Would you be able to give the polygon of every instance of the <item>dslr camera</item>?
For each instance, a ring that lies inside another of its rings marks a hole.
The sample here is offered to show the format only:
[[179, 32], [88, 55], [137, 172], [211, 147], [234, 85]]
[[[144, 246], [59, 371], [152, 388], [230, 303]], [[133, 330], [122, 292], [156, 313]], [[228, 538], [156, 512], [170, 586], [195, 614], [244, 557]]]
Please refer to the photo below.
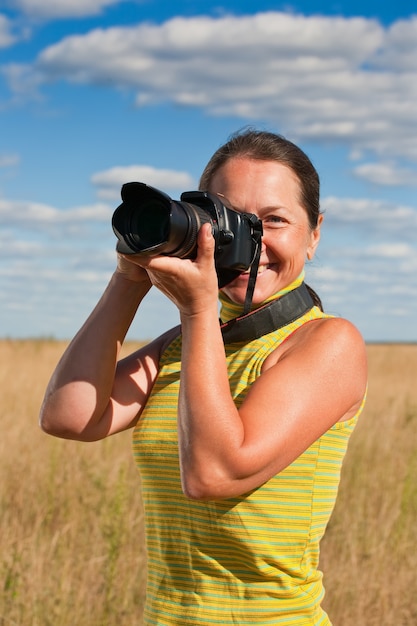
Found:
[[215, 263], [219, 287], [223, 287], [249, 268], [259, 252], [262, 233], [262, 224], [258, 217], [249, 213], [239, 212], [224, 205], [218, 196], [204, 191], [191, 191], [182, 193], [180, 201], [171, 199], [167, 194], [141, 182], [130, 182], [123, 185], [121, 192], [122, 202], [115, 211], [112, 218], [112, 227], [118, 240], [116, 248], [121, 253], [151, 256], [164, 255], [182, 258], [195, 258], [197, 251], [197, 237], [200, 227], [205, 223], [210, 223], [215, 243]]

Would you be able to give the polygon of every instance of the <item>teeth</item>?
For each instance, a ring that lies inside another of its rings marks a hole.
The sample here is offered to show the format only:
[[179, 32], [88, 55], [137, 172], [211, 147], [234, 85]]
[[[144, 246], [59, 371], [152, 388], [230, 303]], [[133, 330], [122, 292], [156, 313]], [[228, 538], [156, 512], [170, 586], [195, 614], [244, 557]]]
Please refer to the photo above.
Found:
[[[263, 265], [258, 267], [257, 275], [261, 274], [265, 271], [270, 267], [269, 263], [268, 265]], [[250, 270], [243, 272], [243, 274], [248, 275], [250, 274]]]

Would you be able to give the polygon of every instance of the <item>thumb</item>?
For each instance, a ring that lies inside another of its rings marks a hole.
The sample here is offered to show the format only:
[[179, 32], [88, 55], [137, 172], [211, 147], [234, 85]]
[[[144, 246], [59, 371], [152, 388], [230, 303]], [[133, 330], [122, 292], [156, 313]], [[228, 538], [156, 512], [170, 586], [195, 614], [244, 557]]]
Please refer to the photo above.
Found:
[[208, 256], [214, 256], [215, 241], [212, 233], [212, 229], [210, 223], [204, 223], [200, 229], [198, 237], [198, 246], [201, 253]]

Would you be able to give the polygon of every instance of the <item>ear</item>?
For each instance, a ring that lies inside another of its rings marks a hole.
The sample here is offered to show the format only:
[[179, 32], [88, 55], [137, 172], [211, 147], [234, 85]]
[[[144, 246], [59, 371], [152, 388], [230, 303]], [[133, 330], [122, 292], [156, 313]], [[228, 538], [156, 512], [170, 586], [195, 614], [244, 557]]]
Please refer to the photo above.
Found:
[[314, 257], [315, 253], [320, 240], [321, 231], [321, 227], [323, 220], [323, 214], [319, 214], [318, 221], [316, 228], [310, 232], [310, 239], [309, 244], [307, 248], [307, 258], [310, 262]]

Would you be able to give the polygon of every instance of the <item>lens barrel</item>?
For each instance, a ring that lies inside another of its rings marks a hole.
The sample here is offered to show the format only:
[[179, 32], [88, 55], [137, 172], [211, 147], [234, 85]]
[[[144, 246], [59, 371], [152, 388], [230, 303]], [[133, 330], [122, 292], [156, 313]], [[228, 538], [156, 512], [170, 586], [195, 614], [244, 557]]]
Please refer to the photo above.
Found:
[[141, 254], [152, 256], [160, 254], [182, 258], [192, 258], [196, 255], [198, 231], [203, 223], [212, 222], [209, 214], [198, 206], [185, 202], [174, 201], [165, 194], [142, 183], [128, 183], [122, 187], [122, 196], [123, 202], [115, 211], [112, 222], [114, 231], [119, 240], [117, 246], [118, 251], [127, 254]]

